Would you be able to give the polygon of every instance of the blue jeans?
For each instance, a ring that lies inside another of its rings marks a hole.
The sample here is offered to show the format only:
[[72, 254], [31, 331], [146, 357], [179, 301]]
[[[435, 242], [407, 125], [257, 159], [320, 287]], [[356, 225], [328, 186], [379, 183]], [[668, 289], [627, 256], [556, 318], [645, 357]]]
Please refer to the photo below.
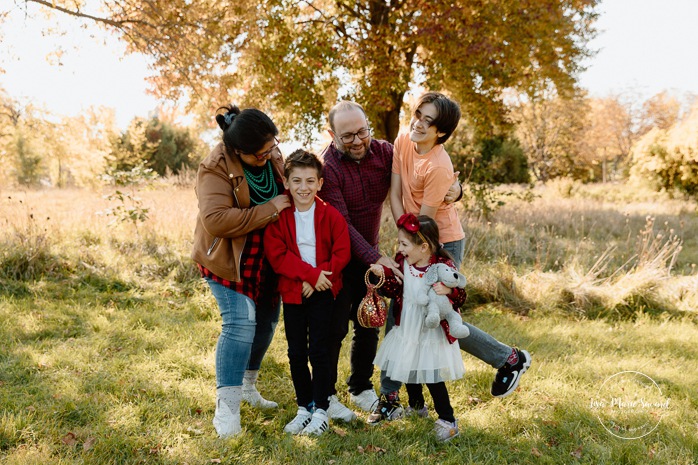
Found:
[[459, 270], [462, 263], [465, 245], [465, 239], [461, 239], [461, 240], [444, 243], [444, 249], [451, 254], [454, 260], [457, 270]]
[[[459, 348], [497, 369], [503, 366], [512, 351], [511, 347], [500, 342], [487, 333], [468, 323], [464, 322], [471, 334], [465, 338], [458, 339]], [[444, 248], [453, 256], [457, 269], [460, 269], [464, 251], [465, 239], [462, 240], [445, 243]], [[381, 371], [381, 380], [380, 393], [385, 394], [399, 390], [402, 384], [387, 377], [384, 371]], [[385, 335], [395, 326], [395, 320], [393, 312], [393, 301], [391, 300], [385, 328]]]
[[273, 293], [262, 293], [257, 307], [250, 298], [220, 284], [209, 278], [205, 278], [218, 304], [222, 320], [222, 329], [216, 348], [216, 372], [217, 388], [229, 386], [241, 386], [245, 370], [258, 370], [265, 354], [272, 340], [279, 317], [280, 307], [278, 299], [274, 299]]

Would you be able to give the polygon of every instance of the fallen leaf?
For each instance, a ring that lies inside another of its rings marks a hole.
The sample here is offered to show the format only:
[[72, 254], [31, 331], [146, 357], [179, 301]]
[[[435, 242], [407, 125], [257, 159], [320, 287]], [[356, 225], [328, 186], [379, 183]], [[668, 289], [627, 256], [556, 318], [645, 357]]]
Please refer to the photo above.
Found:
[[469, 396], [468, 400], [469, 404], [474, 405], [478, 405], [476, 404], [482, 403], [482, 399], [473, 396]]
[[387, 451], [384, 449], [373, 445], [369, 445], [365, 447], [366, 452], [380, 453], [384, 453]]
[[581, 459], [582, 455], [582, 446], [579, 446], [576, 450], [570, 453], [570, 455], [578, 459]]
[[191, 426], [188, 426], [185, 430], [195, 435], [199, 435], [203, 434], [203, 431], [199, 429], [197, 429]]
[[536, 447], [532, 447], [531, 452], [532, 455], [536, 457], [540, 457], [542, 454]]
[[344, 429], [340, 427], [334, 427], [333, 429], [334, 433], [341, 437], [346, 437], [347, 435], [347, 431]]
[[364, 448], [361, 446], [357, 446], [357, 449], [358, 453], [363, 454], [364, 452]]
[[217, 458], [215, 459], [210, 459], [210, 463], [221, 463], [221, 459]]
[[92, 437], [89, 437], [83, 444], [83, 450], [88, 451], [92, 449], [93, 448], [96, 441], [96, 438]]
[[66, 445], [71, 446], [71, 447], [76, 445], [77, 441], [76, 435], [72, 432], [69, 432], [61, 438], [61, 441]]

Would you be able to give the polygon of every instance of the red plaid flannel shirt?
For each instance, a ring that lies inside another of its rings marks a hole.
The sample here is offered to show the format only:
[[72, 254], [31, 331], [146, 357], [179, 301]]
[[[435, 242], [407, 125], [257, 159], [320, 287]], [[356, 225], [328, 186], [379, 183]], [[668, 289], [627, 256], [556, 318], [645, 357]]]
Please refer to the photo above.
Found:
[[201, 265], [197, 264], [202, 276], [212, 279], [220, 284], [248, 297], [257, 303], [262, 289], [270, 289], [275, 290], [276, 286], [276, 276], [264, 255], [262, 243], [264, 229], [252, 231], [247, 234], [245, 246], [241, 254], [240, 263], [240, 282], [232, 282], [217, 276]]
[[322, 198], [340, 212], [348, 224], [353, 257], [368, 265], [375, 263], [381, 256], [378, 247], [380, 223], [383, 205], [390, 188], [393, 154], [393, 145], [386, 141], [373, 139], [367, 154], [359, 163], [339, 152], [333, 142], [325, 149], [322, 156], [324, 161], [323, 172], [324, 181], [321, 194]]

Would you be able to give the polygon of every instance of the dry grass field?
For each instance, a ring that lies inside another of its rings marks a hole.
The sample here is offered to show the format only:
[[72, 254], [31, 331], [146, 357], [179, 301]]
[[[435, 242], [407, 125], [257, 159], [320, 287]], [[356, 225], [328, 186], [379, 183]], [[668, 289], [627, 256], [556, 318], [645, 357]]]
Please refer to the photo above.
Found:
[[[507, 197], [506, 204], [486, 219], [464, 206], [463, 217], [468, 243], [462, 271], [469, 279], [464, 318], [508, 344], [524, 347], [533, 354], [533, 364], [516, 393], [505, 399], [492, 398], [488, 390], [496, 370], [465, 354], [466, 378], [448, 385], [462, 434], [446, 445], [431, 437], [433, 419], [401, 420], [371, 428], [362, 418], [350, 424], [332, 423], [330, 433], [318, 438], [287, 437], [281, 429], [295, 412], [282, 323], [263, 365], [259, 389], [281, 405], [277, 412], [262, 412], [243, 406], [244, 435], [230, 440], [218, 440], [212, 426], [215, 393], [214, 354], [220, 323], [217, 307], [188, 257], [196, 210], [194, 188], [159, 187], [138, 192], [148, 220], [111, 224], [116, 217], [104, 213], [115, 205], [96, 192], [63, 190], [0, 191], [0, 462], [4, 464], [186, 464], [233, 463], [317, 464], [488, 463], [695, 464], [698, 453], [698, 377], [694, 368], [698, 355], [698, 277], [694, 269], [698, 259], [696, 203], [623, 185], [587, 186], [561, 181], [534, 190], [531, 202]], [[622, 372], [638, 372], [650, 380], [656, 406], [629, 415], [621, 408], [600, 410], [598, 404], [610, 379]], [[388, 254], [394, 249], [395, 229], [386, 219], [382, 231], [382, 247]], [[349, 374], [346, 340], [340, 368], [340, 379]], [[629, 440], [634, 431], [648, 434]], [[349, 399], [340, 385], [340, 399]]]

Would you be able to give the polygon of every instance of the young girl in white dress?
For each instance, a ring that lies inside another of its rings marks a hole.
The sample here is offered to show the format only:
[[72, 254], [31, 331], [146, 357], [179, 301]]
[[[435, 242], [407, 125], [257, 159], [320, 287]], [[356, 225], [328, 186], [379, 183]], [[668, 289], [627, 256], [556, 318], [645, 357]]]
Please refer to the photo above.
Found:
[[[398, 251], [395, 259], [403, 270], [404, 283], [388, 268], [374, 263], [370, 269], [373, 274], [385, 277], [385, 283], [380, 289], [381, 294], [394, 299], [394, 312], [396, 325], [385, 337], [373, 362], [392, 379], [405, 383], [409, 399], [409, 411], [422, 416], [427, 416], [421, 384], [426, 384], [431, 394], [438, 417], [435, 426], [435, 432], [439, 440], [448, 441], [459, 434], [445, 382], [462, 378], [465, 371], [458, 344], [453, 343], [457, 340], [448, 333], [448, 324], [444, 320], [438, 328], [428, 328], [424, 326], [425, 307], [417, 303], [417, 295], [424, 292], [424, 274], [433, 263], [445, 263], [455, 268], [452, 258], [439, 242], [439, 232], [435, 220], [425, 215], [416, 216], [408, 212], [398, 219]], [[432, 287], [438, 295], [447, 295], [456, 310], [464, 303], [466, 296], [465, 289], [447, 287], [439, 282]]]

